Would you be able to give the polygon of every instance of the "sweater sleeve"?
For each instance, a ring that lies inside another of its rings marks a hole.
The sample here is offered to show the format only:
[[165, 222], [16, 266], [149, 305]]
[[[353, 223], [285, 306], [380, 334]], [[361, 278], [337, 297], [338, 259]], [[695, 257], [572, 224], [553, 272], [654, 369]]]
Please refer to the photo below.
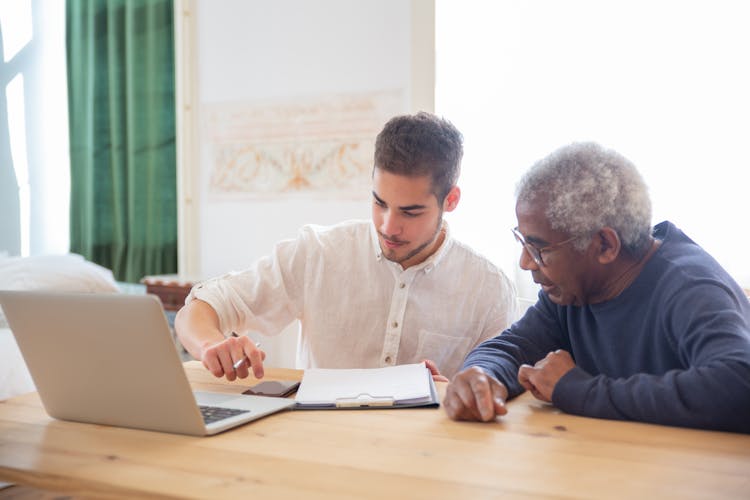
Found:
[[574, 414], [603, 418], [634, 420], [660, 424], [750, 433], [750, 331], [748, 327], [750, 308], [746, 298], [737, 294], [732, 288], [711, 283], [703, 283], [687, 288], [666, 302], [661, 326], [672, 341], [684, 368], [670, 370], [661, 374], [639, 373], [623, 378], [613, 378], [602, 375], [592, 375], [577, 367], [567, 373], [557, 384], [552, 396], [553, 403], [562, 410]]
[[569, 349], [569, 345], [559, 326], [561, 324], [557, 317], [558, 311], [540, 291], [538, 302], [526, 311], [525, 315], [499, 335], [485, 341], [472, 350], [465, 360], [461, 370], [474, 366], [480, 367], [487, 373], [499, 380], [508, 388], [510, 399], [525, 391], [518, 381], [518, 370], [521, 364], [534, 364], [552, 351], [559, 349]]

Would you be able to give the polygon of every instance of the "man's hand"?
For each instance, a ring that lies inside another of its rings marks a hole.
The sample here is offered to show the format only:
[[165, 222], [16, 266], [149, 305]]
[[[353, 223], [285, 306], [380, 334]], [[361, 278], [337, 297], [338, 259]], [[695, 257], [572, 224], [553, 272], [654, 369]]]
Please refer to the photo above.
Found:
[[[236, 337], [229, 337], [220, 342], [206, 346], [201, 353], [201, 360], [204, 366], [216, 377], [226, 376], [227, 380], [232, 381], [238, 377], [242, 379], [248, 377], [250, 366], [253, 370], [254, 376], [259, 379], [264, 376], [263, 363], [265, 352], [259, 349], [251, 339], [245, 335]], [[234, 366], [237, 362], [244, 359], [235, 370]]]
[[477, 367], [470, 367], [455, 375], [446, 390], [446, 394], [443, 402], [446, 412], [450, 418], [455, 420], [488, 421], [494, 421], [496, 416], [507, 414], [507, 409], [505, 404], [508, 394], [507, 388], [500, 382]]
[[434, 361], [427, 359], [423, 360], [423, 361], [430, 372], [434, 382], [449, 382], [449, 379], [441, 374]]
[[554, 388], [558, 381], [570, 370], [576, 366], [570, 354], [566, 351], [558, 349], [557, 351], [551, 352], [544, 358], [536, 363], [533, 367], [526, 364], [520, 366], [518, 374], [518, 379], [521, 385], [532, 393], [537, 399], [551, 403]]

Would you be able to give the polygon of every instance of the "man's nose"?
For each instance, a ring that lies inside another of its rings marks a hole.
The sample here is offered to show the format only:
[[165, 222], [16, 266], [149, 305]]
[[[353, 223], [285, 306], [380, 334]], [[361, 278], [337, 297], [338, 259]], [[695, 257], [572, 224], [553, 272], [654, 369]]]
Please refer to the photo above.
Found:
[[533, 258], [530, 253], [525, 246], [522, 246], [522, 252], [519, 261], [519, 266], [524, 270], [531, 271], [535, 271], [539, 269], [539, 266]]
[[393, 212], [389, 211], [383, 217], [381, 232], [386, 235], [396, 235], [400, 233], [400, 225], [399, 218]]

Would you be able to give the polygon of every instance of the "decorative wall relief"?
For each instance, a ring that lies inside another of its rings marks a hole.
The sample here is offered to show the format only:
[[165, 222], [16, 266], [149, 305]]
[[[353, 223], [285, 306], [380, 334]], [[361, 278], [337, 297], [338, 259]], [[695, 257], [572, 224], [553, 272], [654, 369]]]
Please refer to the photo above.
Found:
[[277, 198], [285, 196], [307, 196], [346, 199], [369, 197], [375, 137], [388, 119], [404, 112], [403, 91], [386, 91], [363, 94], [347, 95], [258, 103], [241, 102], [205, 105], [205, 130], [212, 160], [208, 192], [211, 197], [252, 198]]

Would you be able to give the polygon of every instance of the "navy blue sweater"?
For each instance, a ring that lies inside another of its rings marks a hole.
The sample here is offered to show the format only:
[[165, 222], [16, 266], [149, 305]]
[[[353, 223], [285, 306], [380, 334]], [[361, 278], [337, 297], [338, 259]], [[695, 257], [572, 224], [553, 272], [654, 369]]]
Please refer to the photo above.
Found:
[[605, 302], [581, 307], [556, 305], [541, 291], [536, 305], [502, 334], [479, 345], [465, 358], [464, 367], [479, 366], [505, 384], [512, 398], [524, 390], [517, 380], [518, 367], [523, 363], [534, 364], [553, 350], [564, 349], [571, 353], [577, 366], [559, 380], [552, 394], [553, 405], [568, 413], [601, 418], [631, 420], [670, 425], [750, 433], [750, 305], [741, 288], [715, 260], [671, 223], [664, 222], [656, 226], [654, 236], [663, 242], [635, 281], [617, 297]]

